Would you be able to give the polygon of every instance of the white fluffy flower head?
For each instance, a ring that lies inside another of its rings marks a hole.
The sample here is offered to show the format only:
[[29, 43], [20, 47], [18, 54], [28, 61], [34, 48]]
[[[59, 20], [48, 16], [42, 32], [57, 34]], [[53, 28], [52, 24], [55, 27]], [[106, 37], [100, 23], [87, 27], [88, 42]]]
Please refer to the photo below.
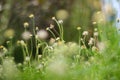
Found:
[[82, 35], [86, 36], [87, 34], [88, 36], [88, 31], [84, 31]]
[[38, 38], [41, 39], [45, 39], [49, 36], [48, 35], [47, 31], [43, 30], [39, 30], [37, 33]]
[[25, 40], [29, 40], [31, 37], [31, 33], [28, 31], [26, 31], [22, 33], [22, 38]]

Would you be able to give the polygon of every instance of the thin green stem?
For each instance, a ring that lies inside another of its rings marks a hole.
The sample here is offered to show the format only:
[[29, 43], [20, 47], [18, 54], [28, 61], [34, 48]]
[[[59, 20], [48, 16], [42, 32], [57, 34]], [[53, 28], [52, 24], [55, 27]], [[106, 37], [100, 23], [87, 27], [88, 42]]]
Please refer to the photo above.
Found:
[[83, 40], [81, 40], [84, 46], [86, 47], [85, 40], [85, 36]]
[[57, 29], [53, 28], [54, 32], [59, 36], [61, 35], [55, 30]]
[[39, 48], [37, 38], [36, 41], [36, 57], [35, 55], [36, 60], [38, 60]]
[[29, 56], [29, 53], [28, 49], [27, 44], [25, 45], [26, 55]]
[[78, 33], [79, 39], [78, 37], [79, 49], [79, 55], [81, 50], [80, 48], [81, 44], [80, 37], [80, 30], [78, 30], [79, 35]]
[[45, 57], [45, 51], [46, 51], [48, 47], [45, 47], [43, 50], [43, 57]]
[[32, 22], [33, 26], [32, 24], [33, 30], [33, 36], [35, 36], [35, 32], [36, 34], [35, 29], [35, 23], [34, 18], [32, 18]]
[[57, 24], [59, 28], [59, 32], [61, 33], [61, 29], [60, 25], [56, 19], [54, 19]]
[[21, 45], [23, 53], [24, 60], [25, 60], [26, 54], [24, 48], [25, 47]]
[[61, 36], [62, 42], [64, 39], [63, 40], [64, 37], [64, 31], [62, 23], [60, 26], [61, 26]]
[[32, 37], [30, 41], [31, 41], [31, 46], [30, 57], [32, 56], [33, 48], [33, 46]]
[[56, 19], [54, 19], [57, 24], [59, 29], [60, 37], [62, 40], [62, 30], [61, 26]]
[[49, 29], [47, 30], [52, 34], [55, 39], [56, 39], [56, 37], [54, 33]]

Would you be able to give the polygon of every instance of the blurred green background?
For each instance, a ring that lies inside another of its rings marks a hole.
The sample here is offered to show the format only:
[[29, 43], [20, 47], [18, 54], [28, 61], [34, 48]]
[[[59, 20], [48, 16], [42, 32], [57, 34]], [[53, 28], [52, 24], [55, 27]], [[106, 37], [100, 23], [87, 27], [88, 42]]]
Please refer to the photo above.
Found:
[[[78, 35], [76, 28], [79, 26], [83, 29], [81, 30], [88, 30], [91, 36], [94, 27], [96, 26], [91, 23], [95, 20], [96, 20], [96, 16], [98, 17], [95, 13], [101, 10], [101, 7], [100, 0], [0, 0], [0, 44], [2, 44], [9, 39], [10, 36], [13, 36], [18, 39], [21, 39], [21, 34], [24, 30], [23, 24], [24, 22], [28, 22], [31, 23], [31, 21], [28, 17], [32, 12], [35, 16], [35, 25], [39, 27], [39, 29], [44, 29], [50, 25], [51, 23], [55, 25], [56, 27], [56, 25], [52, 19], [51, 19], [54, 15], [57, 19], [61, 19], [65, 22], [63, 23], [65, 36], [64, 37], [65, 41], [77, 41]], [[31, 31], [31, 28], [30, 29]]]

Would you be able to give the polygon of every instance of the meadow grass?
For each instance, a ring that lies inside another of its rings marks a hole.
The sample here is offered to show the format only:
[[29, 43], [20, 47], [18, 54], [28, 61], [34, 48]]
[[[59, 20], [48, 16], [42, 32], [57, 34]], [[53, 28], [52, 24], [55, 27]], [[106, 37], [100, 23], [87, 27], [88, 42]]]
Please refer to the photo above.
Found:
[[[57, 31], [53, 31], [54, 29], [54, 25], [50, 25], [52, 26], [46, 28], [46, 31], [50, 32], [50, 33], [53, 37], [50, 41], [46, 41], [44, 36], [40, 36], [36, 33], [40, 30], [39, 29], [35, 27], [34, 19], [34, 15], [32, 14], [28, 17], [33, 21], [32, 26], [33, 33], [31, 33], [26, 36], [30, 36], [28, 37], [23, 40], [18, 40], [16, 44], [20, 46], [23, 53], [23, 62], [21, 63], [15, 63], [14, 58], [12, 55], [8, 55], [8, 54], [11, 50], [12, 42], [11, 44], [12, 39], [12, 37], [10, 42], [9, 40], [10, 48], [10, 49], [3, 46], [0, 46], [0, 58], [1, 62], [0, 69], [0, 80], [119, 80], [120, 78], [119, 73], [120, 75], [120, 61], [119, 36], [117, 29], [109, 24], [105, 24], [97, 23], [96, 26], [97, 26], [94, 30], [93, 35], [90, 35], [88, 31], [82, 31], [80, 27], [77, 28], [76, 31], [79, 35], [78, 38], [78, 42], [65, 42], [64, 37], [64, 32], [63, 25], [62, 27], [63, 22], [62, 20], [58, 20], [54, 17], [52, 18], [57, 24], [59, 29], [58, 33]], [[29, 25], [28, 21], [24, 23], [25, 30], [26, 32]], [[60, 36], [56, 36], [57, 33]], [[45, 36], [47, 35], [42, 34]], [[32, 55], [35, 54], [35, 56]]]

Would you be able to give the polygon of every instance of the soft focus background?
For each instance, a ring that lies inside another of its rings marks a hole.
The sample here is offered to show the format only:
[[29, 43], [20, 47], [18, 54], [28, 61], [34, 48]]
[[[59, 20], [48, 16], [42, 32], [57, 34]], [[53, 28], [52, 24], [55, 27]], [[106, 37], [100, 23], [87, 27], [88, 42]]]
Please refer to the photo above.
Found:
[[[0, 0], [0, 44], [3, 44], [9, 37], [13, 36], [18, 39], [21, 39], [21, 35], [24, 30], [23, 22], [27, 22], [31, 23], [31, 21], [28, 17], [31, 13], [35, 15], [35, 23], [36, 27], [39, 27], [39, 29], [46, 29], [50, 24], [54, 24], [56, 27], [56, 24], [50, 19], [54, 16], [58, 19], [63, 20], [64, 24], [63, 22], [65, 37], [64, 35], [65, 41], [77, 41], [77, 36], [78, 36], [76, 32], [76, 27], [78, 27], [78, 26], [82, 28], [82, 30], [88, 30], [91, 36], [94, 28], [96, 27], [96, 22], [99, 22], [103, 24], [106, 23], [106, 20], [112, 22], [114, 22], [117, 16], [118, 18], [119, 16], [119, 14], [115, 14], [119, 12], [119, 0]], [[51, 35], [49, 35], [48, 39], [49, 39]], [[31, 27], [28, 28], [31, 30]], [[115, 4], [112, 4], [113, 3]]]
[[23, 23], [27, 21], [27, 22], [31, 22], [30, 21], [28, 17], [32, 12], [35, 16], [35, 25], [39, 27], [40, 29], [44, 29], [50, 25], [52, 23], [55, 25], [53, 21], [50, 19], [54, 16], [58, 19], [62, 19], [64, 22], [64, 27], [65, 35], [64, 37], [66, 41], [76, 41], [76, 36], [78, 35], [74, 32], [76, 32], [76, 27], [80, 26], [83, 30], [89, 29], [90, 32], [92, 32], [93, 26], [92, 22], [94, 19], [93, 17], [95, 16], [96, 18], [96, 12], [101, 10], [101, 4], [99, 0], [0, 0], [0, 34], [1, 32], [0, 40], [0, 44], [2, 44], [7, 38], [11, 36], [16, 36], [14, 37], [20, 38], [21, 36], [21, 34], [24, 30]]

